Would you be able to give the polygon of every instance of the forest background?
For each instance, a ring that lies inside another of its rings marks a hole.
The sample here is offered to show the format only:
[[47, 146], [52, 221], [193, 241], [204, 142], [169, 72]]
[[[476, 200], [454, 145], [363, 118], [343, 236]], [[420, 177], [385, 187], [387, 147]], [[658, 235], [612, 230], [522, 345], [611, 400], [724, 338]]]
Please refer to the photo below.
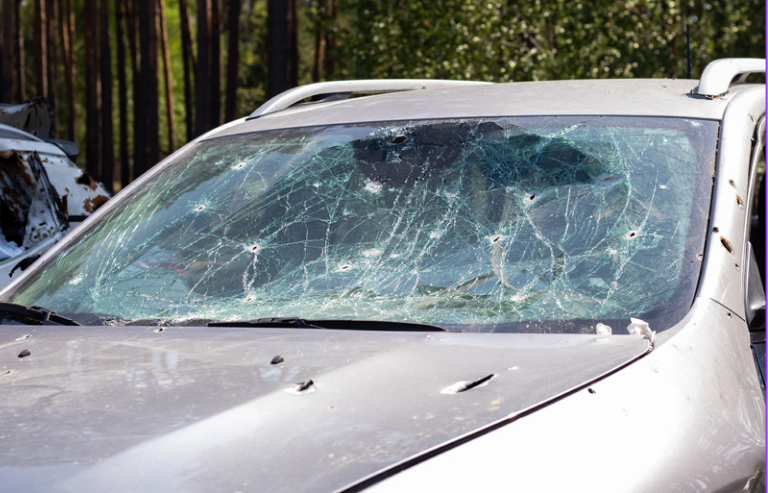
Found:
[[316, 81], [371, 78], [441, 78], [462, 80], [509, 81], [621, 77], [668, 77], [697, 79], [708, 62], [719, 57], [765, 57], [765, 0], [380, 0], [0, 0], [0, 102], [18, 103], [39, 95], [46, 97], [54, 109], [56, 136], [77, 142], [83, 151], [77, 163], [112, 190], [120, 189], [184, 143], [226, 121], [248, 115], [270, 97], [299, 84]]

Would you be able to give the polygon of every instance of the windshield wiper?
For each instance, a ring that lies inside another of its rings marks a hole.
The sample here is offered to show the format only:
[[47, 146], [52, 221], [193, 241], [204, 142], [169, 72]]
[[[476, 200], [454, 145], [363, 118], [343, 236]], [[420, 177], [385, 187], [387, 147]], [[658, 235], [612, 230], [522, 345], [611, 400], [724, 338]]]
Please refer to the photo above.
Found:
[[312, 320], [293, 317], [279, 318], [275, 317], [250, 320], [207, 323], [209, 327], [243, 327], [288, 328], [326, 329], [349, 330], [390, 331], [423, 332], [447, 331], [446, 329], [432, 325], [415, 323], [355, 319], [339, 320], [335, 319], [325, 320]]
[[80, 326], [81, 324], [69, 318], [59, 315], [48, 309], [37, 306], [28, 306], [20, 304], [10, 303], [0, 303], [0, 320], [4, 319], [11, 319], [29, 325], [55, 325]]

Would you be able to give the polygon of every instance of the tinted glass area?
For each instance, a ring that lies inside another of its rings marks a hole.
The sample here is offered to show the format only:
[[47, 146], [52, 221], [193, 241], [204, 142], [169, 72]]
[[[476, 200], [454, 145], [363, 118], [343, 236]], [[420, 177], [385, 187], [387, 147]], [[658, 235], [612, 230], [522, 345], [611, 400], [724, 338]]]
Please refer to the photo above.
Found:
[[292, 129], [233, 136], [206, 141], [183, 153], [139, 190], [111, 205], [109, 214], [77, 237], [49, 266], [15, 288], [4, 300], [44, 306], [85, 323], [189, 325], [211, 320], [241, 320], [275, 316], [406, 321], [435, 324], [456, 331], [594, 332], [599, 321], [622, 333], [632, 317], [644, 318], [655, 331], [670, 327], [688, 311], [694, 295], [703, 250], [718, 127], [716, 122], [655, 118], [544, 117], [441, 121], [390, 122]]

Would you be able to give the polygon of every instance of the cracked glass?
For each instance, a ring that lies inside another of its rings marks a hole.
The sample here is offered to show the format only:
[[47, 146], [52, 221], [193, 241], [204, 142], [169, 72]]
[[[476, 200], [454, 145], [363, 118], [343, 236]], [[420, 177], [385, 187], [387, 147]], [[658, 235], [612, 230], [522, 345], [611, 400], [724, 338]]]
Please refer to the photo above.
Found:
[[264, 317], [382, 320], [428, 323], [458, 331], [595, 332], [598, 322], [624, 334], [630, 317], [645, 319], [655, 331], [669, 328], [688, 312], [695, 292], [704, 246], [718, 128], [716, 121], [663, 118], [613, 117], [524, 117], [368, 123], [274, 130], [205, 140], [178, 154], [140, 188], [108, 205], [109, 212], [78, 234], [54, 260], [8, 292], [5, 301], [44, 306], [87, 324], [200, 325], [207, 321], [246, 320]]

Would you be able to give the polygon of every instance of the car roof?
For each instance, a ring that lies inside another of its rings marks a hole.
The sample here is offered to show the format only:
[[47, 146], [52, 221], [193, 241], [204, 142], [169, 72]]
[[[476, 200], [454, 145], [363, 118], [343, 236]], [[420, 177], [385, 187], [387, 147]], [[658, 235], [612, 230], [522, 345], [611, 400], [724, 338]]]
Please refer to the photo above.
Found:
[[10, 139], [25, 140], [32, 141], [43, 142], [43, 140], [34, 135], [27, 132], [18, 128], [8, 125], [0, 123], [0, 139]]
[[676, 117], [721, 120], [728, 104], [743, 91], [764, 90], [762, 85], [742, 84], [733, 86], [728, 94], [716, 99], [708, 99], [691, 93], [697, 86], [698, 81], [665, 79], [604, 79], [506, 83], [476, 85], [397, 92], [331, 102], [298, 104], [287, 109], [255, 118], [241, 120], [233, 125], [228, 125], [208, 134], [206, 138], [274, 129], [381, 121], [491, 117], [496, 116], [619, 115]]

